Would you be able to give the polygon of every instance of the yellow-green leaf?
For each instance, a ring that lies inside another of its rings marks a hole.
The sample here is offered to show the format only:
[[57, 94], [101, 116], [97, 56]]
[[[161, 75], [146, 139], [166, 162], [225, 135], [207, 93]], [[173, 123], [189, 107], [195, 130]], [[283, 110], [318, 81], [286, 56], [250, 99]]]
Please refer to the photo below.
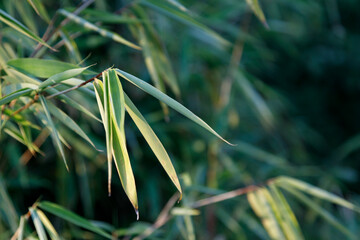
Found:
[[177, 188], [180, 194], [182, 194], [181, 186], [171, 160], [162, 144], [145, 119], [140, 112], [132, 102], [129, 97], [125, 93], [125, 103], [126, 109], [129, 114], [147, 142], [154, 153], [172, 181]]
[[258, 0], [246, 0], [247, 3], [250, 7], [254, 13], [258, 18], [264, 25], [267, 29], [268, 28], [268, 24], [267, 24], [265, 16], [260, 5]]

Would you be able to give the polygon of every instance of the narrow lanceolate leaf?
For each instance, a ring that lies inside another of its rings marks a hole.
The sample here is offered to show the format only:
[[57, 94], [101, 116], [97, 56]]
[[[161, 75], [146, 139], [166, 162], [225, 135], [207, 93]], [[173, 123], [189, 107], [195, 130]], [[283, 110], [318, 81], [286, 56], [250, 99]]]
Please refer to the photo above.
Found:
[[326, 210], [320, 206], [314, 201], [310, 199], [299, 191], [294, 188], [287, 186], [280, 186], [284, 189], [293, 195], [299, 200], [309, 207], [318, 214], [340, 231], [344, 233], [348, 238], [353, 239], [357, 239], [357, 237], [352, 233], [330, 213]]
[[82, 18], [77, 16], [74, 14], [70, 13], [63, 9], [60, 9], [58, 12], [63, 15], [75, 22], [85, 27], [86, 28], [96, 32], [100, 34], [101, 36], [110, 38], [115, 41], [121, 43], [130, 47], [136, 49], [140, 50], [141, 48], [138, 46], [130, 42], [119, 35], [99, 27], [87, 21]]
[[233, 145], [227, 141], [223, 138], [206, 123], [201, 119], [181, 104], [168, 96], [149, 84], [142, 80], [132, 75], [121, 70], [117, 69], [117, 73], [122, 77], [149, 94], [168, 105], [169, 106], [183, 115], [196, 123], [207, 130], [211, 133], [225, 142], [231, 145]]
[[95, 148], [96, 148], [94, 144], [86, 134], [75, 121], [71, 118], [64, 112], [51, 103], [49, 103], [48, 106], [49, 110], [54, 117], [60, 121], [65, 125], [76, 133], [89, 143]]
[[67, 169], [68, 170], [69, 170], [66, 159], [63, 147], [61, 142], [59, 136], [58, 132], [52, 120], [48, 107], [48, 105], [44, 97], [40, 95], [40, 97], [39, 98], [43, 108], [46, 116], [46, 120], [51, 131], [51, 135], [55, 146], [58, 152], [61, 156], [64, 162]]
[[26, 217], [22, 216], [21, 215], [20, 222], [18, 230], [18, 235], [17, 240], [23, 240], [24, 236], [24, 230], [25, 222], [25, 218]]
[[[7, 62], [7, 66], [8, 65], [23, 73], [32, 75], [33, 76], [41, 78], [48, 78], [52, 76], [66, 71], [71, 69], [75, 69], [79, 68], [78, 66], [70, 63], [54, 60], [41, 59], [33, 58], [17, 58], [19, 59], [14, 59]], [[85, 74], [95, 74], [91, 71], [86, 69]]]
[[254, 13], [258, 18], [264, 25], [267, 29], [268, 27], [268, 25], [266, 21], [265, 17], [258, 0], [246, 0], [247, 3], [250, 7]]
[[230, 46], [230, 44], [227, 40], [222, 37], [217, 33], [209, 28], [205, 25], [197, 21], [191, 16], [184, 11], [165, 1], [159, 0], [141, 0], [140, 3], [151, 8], [164, 14], [189, 26], [197, 29], [200, 30], [215, 40], [222, 46], [226, 47]]
[[44, 6], [41, 1], [42, 0], [27, 0], [28, 2], [32, 7], [37, 14], [44, 20], [48, 23], [50, 20], [49, 16]]
[[8, 103], [15, 99], [20, 98], [18, 97], [29, 95], [33, 90], [34, 89], [24, 88], [19, 90], [18, 90], [7, 95], [0, 99], [0, 106]]
[[56, 204], [50, 202], [44, 201], [45, 202], [40, 202], [38, 206], [45, 211], [57, 216], [57, 217], [61, 218], [78, 226], [98, 234], [108, 239], [112, 239], [111, 235], [100, 228], [96, 226], [86, 219], [81, 217], [78, 215]]
[[103, 72], [102, 77], [104, 82], [105, 88], [103, 93], [104, 95], [103, 105], [104, 107], [104, 113], [103, 124], [105, 129], [106, 137], [107, 158], [108, 166], [108, 194], [111, 195], [111, 185], [112, 165], [112, 126], [111, 128], [112, 123], [110, 114], [111, 112], [109, 108], [110, 106], [110, 98], [108, 88], [109, 90], [109, 86], [108, 74], [107, 72]]
[[[108, 76], [105, 81], [105, 96], [109, 96], [109, 105], [106, 109], [105, 115], [109, 115], [111, 119], [112, 135], [112, 151], [116, 167], [121, 181], [124, 189], [129, 199], [133, 205], [135, 209], [138, 219], [138, 204], [136, 188], [135, 181], [128, 153], [126, 146], [126, 142], [124, 125], [125, 115], [125, 106], [124, 93], [120, 81], [117, 76], [115, 70], [110, 70], [106, 72]], [[110, 111], [108, 114], [106, 111]]]
[[35, 210], [42, 223], [45, 227], [49, 235], [52, 240], [60, 240], [60, 238], [58, 234], [53, 226], [49, 220], [46, 216], [40, 209], [37, 209]]
[[[142, 134], [152, 150], [165, 170], [172, 181], [180, 193], [182, 194], [182, 190], [175, 170], [169, 157], [164, 147], [145, 119], [127, 95], [125, 93], [125, 106], [127, 111], [134, 122]], [[181, 194], [179, 198], [181, 199]]]
[[269, 185], [274, 201], [278, 208], [281, 216], [282, 222], [282, 227], [288, 239], [304, 239], [300, 227], [296, 218], [290, 206], [282, 193], [276, 186], [273, 182], [272, 184]]
[[259, 189], [254, 191], [247, 194], [248, 200], [249, 203], [252, 208], [256, 214], [261, 220], [264, 227], [268, 233], [271, 239], [281, 240], [285, 238], [278, 223], [276, 218], [266, 197], [263, 189]]
[[47, 240], [47, 237], [44, 229], [40, 219], [36, 212], [36, 209], [35, 209], [31, 207], [29, 210], [31, 214], [32, 219], [34, 223], [37, 234], [40, 240]]
[[56, 74], [50, 77], [43, 82], [39, 85], [39, 89], [42, 89], [47, 87], [48, 86], [56, 84], [61, 82], [62, 81], [72, 78], [84, 72], [88, 67], [83, 67], [85, 68], [79, 68], [67, 70], [63, 72]]
[[1, 9], [0, 10], [0, 21], [4, 22], [6, 24], [17, 31], [38, 42], [43, 45], [51, 49], [53, 49], [51, 47], [38, 36], [29, 30], [28, 28], [18, 21]]
[[293, 178], [282, 176], [284, 177], [279, 177], [276, 181], [276, 185], [277, 183], [280, 187], [286, 186], [298, 189], [305, 192], [306, 193], [314, 196], [315, 197], [337, 204], [350, 209], [354, 211], [360, 212], [360, 207], [357, 206], [343, 199], [332, 193], [326, 191], [320, 188], [314, 186], [305, 182]]

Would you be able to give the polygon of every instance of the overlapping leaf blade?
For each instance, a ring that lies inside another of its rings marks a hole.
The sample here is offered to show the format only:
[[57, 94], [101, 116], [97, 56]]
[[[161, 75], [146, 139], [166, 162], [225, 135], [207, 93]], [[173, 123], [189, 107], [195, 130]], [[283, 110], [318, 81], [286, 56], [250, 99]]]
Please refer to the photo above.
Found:
[[67, 169], [68, 170], [69, 170], [66, 159], [63, 147], [57, 130], [52, 120], [49, 110], [48, 105], [44, 97], [40, 95], [40, 97], [39, 98], [46, 116], [46, 120], [48, 124], [51, 131], [51, 135], [55, 146], [58, 152], [62, 158], [64, 162]]
[[19, 90], [18, 90], [7, 95], [0, 99], [0, 106], [8, 103], [15, 99], [20, 98], [18, 97], [29, 95], [33, 90], [34, 89], [24, 88]]
[[231, 145], [233, 145], [227, 141], [223, 138], [205, 122], [181, 104], [168, 96], [149, 84], [138, 78], [132, 75], [121, 70], [117, 69], [117, 73], [122, 77], [133, 84], [154, 97], [168, 105], [170, 107], [177, 111], [188, 118], [207, 130], [211, 133], [225, 142]]
[[41, 221], [38, 215], [37, 214], [36, 209], [35, 209], [31, 207], [30, 206], [29, 210], [35, 226], [36, 231], [40, 240], [46, 240], [48, 239], [44, 229]]
[[14, 18], [1, 9], [0, 10], [0, 21], [1, 21], [8, 25], [12, 28], [21, 33], [32, 39], [49, 48], [52, 49], [51, 47], [38, 36], [32, 32], [25, 26]]
[[47, 212], [48, 212], [74, 224], [80, 227], [84, 228], [88, 230], [96, 233], [108, 239], [112, 239], [111, 235], [100, 228], [96, 226], [89, 221], [70, 211], [56, 204], [50, 202], [44, 201], [39, 203], [39, 207]]
[[[20, 58], [16, 59], [8, 60], [7, 65], [8, 65], [23, 73], [32, 75], [33, 76], [43, 78], [48, 78], [54, 75], [67, 71], [67, 70], [79, 68], [79, 66], [70, 63], [54, 60], [45, 59], [29, 58]], [[88, 74], [92, 74], [95, 72], [89, 71], [91, 70], [87, 70], [83, 73]]]
[[145, 119], [140, 112], [132, 102], [129, 97], [125, 93], [125, 103], [126, 109], [129, 114], [151, 148], [161, 164], [174, 184], [177, 188], [180, 194], [182, 194], [180, 183], [177, 176], [176, 172], [168, 155], [165, 149], [162, 144]]
[[77, 68], [64, 71], [65, 72], [58, 73], [50, 77], [43, 82], [39, 85], [39, 89], [42, 89], [47, 87], [48, 86], [59, 83], [62, 81], [72, 78], [84, 72], [88, 67], [83, 67], [85, 68]]
[[282, 176], [283, 177], [279, 177], [276, 181], [276, 185], [277, 184], [282, 187], [289, 187], [298, 189], [316, 197], [342, 206], [350, 209], [354, 211], [360, 212], [360, 207], [357, 206], [339, 197], [332, 193], [331, 193], [307, 183], [300, 180], [288, 177]]
[[40, 209], [36, 209], [36, 212], [42, 223], [45, 227], [52, 240], [60, 240], [59, 234], [56, 231], [52, 224], [47, 217]]
[[122, 37], [118, 34], [109, 31], [105, 29], [99, 27], [89, 22], [82, 18], [77, 16], [74, 14], [70, 13], [63, 9], [60, 9], [58, 12], [63, 15], [67, 17], [73, 21], [79, 24], [80, 24], [86, 28], [96, 32], [100, 34], [101, 36], [110, 38], [111, 39], [117, 42], [121, 43], [130, 47], [138, 50], [142, 48], [130, 42]]

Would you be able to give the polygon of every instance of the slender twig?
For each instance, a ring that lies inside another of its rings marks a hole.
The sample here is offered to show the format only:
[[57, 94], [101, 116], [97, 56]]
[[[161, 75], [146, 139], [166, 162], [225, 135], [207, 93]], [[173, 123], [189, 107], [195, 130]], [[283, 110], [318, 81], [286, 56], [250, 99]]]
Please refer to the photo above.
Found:
[[212, 204], [226, 200], [242, 195], [255, 190], [259, 187], [258, 186], [252, 185], [249, 186], [221, 194], [211, 197], [203, 199], [197, 201], [190, 206], [193, 208], [198, 208]]
[[56, 97], [56, 96], [64, 94], [69, 92], [73, 90], [75, 90], [93, 81], [97, 78], [101, 76], [102, 72], [100, 73], [94, 77], [80, 84], [73, 87], [60, 92], [54, 94], [47, 97], [47, 99], [50, 99]]

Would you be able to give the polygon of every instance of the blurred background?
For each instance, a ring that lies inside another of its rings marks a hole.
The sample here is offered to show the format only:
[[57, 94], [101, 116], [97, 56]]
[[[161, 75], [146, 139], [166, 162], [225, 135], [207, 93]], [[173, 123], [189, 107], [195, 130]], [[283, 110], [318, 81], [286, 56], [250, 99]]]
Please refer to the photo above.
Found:
[[[299, 178], [359, 205], [360, 133], [360, 93], [360, 2], [356, 0], [259, 0], [266, 19], [266, 25], [254, 15], [246, 1], [225, 0], [191, 1], [184, 0], [171, 2], [187, 8], [187, 14], [217, 33], [229, 42], [224, 44], [203, 29], [144, 4], [137, 11], [144, 11], [154, 30], [154, 36], [170, 61], [181, 94], [166, 88], [167, 94], [175, 98], [205, 121], [227, 140], [238, 145], [230, 146], [212, 136], [195, 124], [170, 109], [168, 119], [158, 101], [129, 84], [124, 83], [125, 90], [132, 98], [166, 148], [181, 179], [184, 195], [178, 206], [190, 206], [198, 200], [251, 185], [265, 184], [267, 180], [283, 175]], [[66, 152], [70, 169], [68, 173], [61, 159], [57, 156], [51, 141], [46, 139], [41, 148], [45, 156], [24, 157], [27, 148], [6, 135], [1, 135], [0, 152], [0, 184], [4, 185], [17, 221], [38, 198], [54, 202], [84, 217], [101, 221], [109, 228], [118, 230], [119, 235], [140, 234], [157, 219], [161, 210], [176, 191], [174, 187], [149, 147], [130, 119], [126, 118], [127, 143], [137, 185], [141, 221], [137, 221], [134, 211], [123, 190], [117, 174], [113, 173], [112, 196], [108, 198], [106, 156], [59, 124], [59, 128], [71, 146]], [[241, 196], [199, 208], [200, 215], [189, 218], [174, 217], [152, 235], [151, 239], [191, 239], [193, 235], [200, 239], [268, 239], [265, 231], [251, 209], [245, 196]], [[77, 51], [60, 44], [58, 53], [44, 53], [43, 57], [78, 63], [84, 59], [86, 65], [97, 64], [91, 69], [98, 73], [112, 66], [121, 69], [151, 83], [152, 81], [142, 53], [98, 35], [70, 22], [64, 27]], [[78, 16], [118, 33], [135, 42], [139, 39], [132, 29], [134, 25], [101, 12], [115, 13], [119, 16], [127, 16], [137, 3], [119, 0], [109, 1], [96, 1]], [[286, 195], [306, 239], [343, 239], [343, 234], [291, 196]], [[42, 35], [47, 27], [25, 1], [1, 0], [0, 7]], [[105, 135], [102, 125], [70, 106], [64, 105], [63, 109], [79, 124], [100, 149], [105, 149]], [[354, 233], [359, 234], [360, 222], [356, 213], [325, 203], [317, 201]], [[61, 231], [65, 239], [99, 239], [96, 235], [82, 230], [59, 219], [53, 219], [54, 226]], [[81, 1], [42, 1], [51, 17], [59, 7], [72, 11]], [[85, 107], [97, 114], [96, 99], [69, 93]], [[0, 228], [5, 240], [10, 232], [8, 222], [4, 216]], [[1, 42], [12, 42], [9, 33], [3, 30]], [[20, 54], [29, 56], [25, 48]], [[31, 21], [37, 22], [32, 28]]]

